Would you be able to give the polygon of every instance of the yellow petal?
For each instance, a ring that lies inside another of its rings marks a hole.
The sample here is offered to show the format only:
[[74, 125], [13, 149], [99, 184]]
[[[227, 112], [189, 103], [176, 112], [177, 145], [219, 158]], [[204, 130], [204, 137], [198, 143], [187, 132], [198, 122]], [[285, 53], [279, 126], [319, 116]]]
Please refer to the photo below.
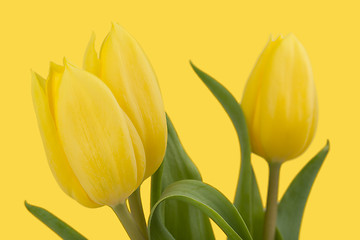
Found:
[[85, 70], [97, 76], [99, 76], [100, 70], [100, 64], [98, 56], [95, 49], [95, 35], [94, 32], [91, 36], [91, 37], [84, 55], [83, 68]]
[[59, 84], [61, 80], [64, 71], [64, 67], [60, 65], [58, 65], [52, 62], [50, 62], [50, 68], [48, 78], [46, 82], [47, 86], [46, 87], [46, 91], [49, 102], [50, 111], [53, 117], [54, 119], [55, 117], [55, 113], [56, 103], [55, 99], [57, 99]]
[[66, 63], [64, 74], [59, 89], [58, 106], [56, 116], [56, 120], [59, 131], [60, 138], [70, 165], [81, 184], [91, 199], [98, 203], [114, 206], [125, 201], [128, 196], [137, 188], [137, 163], [131, 138], [125, 116], [112, 93], [106, 85], [94, 75], [70, 65]]
[[274, 40], [271, 37], [267, 45], [260, 56], [247, 82], [241, 104], [246, 118], [248, 127], [249, 129], [250, 139], [252, 139], [252, 151], [261, 156], [266, 155], [263, 148], [259, 141], [255, 141], [260, 134], [259, 129], [253, 126], [258, 124], [259, 119], [258, 119], [253, 116], [257, 115], [259, 110], [257, 106], [258, 106], [259, 93], [263, 86], [265, 70], [270, 59], [273, 53], [277, 48], [283, 38], [281, 36]]
[[112, 91], [118, 102], [121, 107], [130, 119], [139, 134], [145, 149], [146, 161], [145, 179], [153, 174], [161, 164], [165, 152], [167, 137], [167, 131], [165, 114], [162, 100], [156, 77], [152, 68], [144, 53], [136, 41], [123, 29], [117, 24], [113, 24], [112, 29], [104, 41], [100, 55], [100, 77]]
[[262, 132], [261, 139], [263, 146], [268, 146], [265, 151], [268, 156], [275, 156], [280, 160], [287, 159], [291, 159], [301, 154], [308, 146], [310, 142], [309, 139], [313, 139], [315, 131], [314, 126], [317, 122], [317, 99], [310, 62], [304, 48], [294, 35], [290, 34], [282, 41], [269, 64], [269, 70], [266, 75], [263, 89], [259, 106], [263, 106], [259, 128]]
[[32, 92], [34, 107], [38, 122], [38, 124], [43, 142], [47, 157], [51, 170], [58, 183], [65, 193], [75, 199], [80, 203], [88, 207], [97, 207], [101, 206], [90, 200], [77, 179], [68, 163], [57, 134], [53, 119], [50, 111], [47, 97], [45, 93], [46, 84], [45, 79], [35, 73], [32, 73]]
[[134, 150], [136, 160], [137, 170], [137, 184], [136, 189], [142, 183], [145, 172], [146, 166], [145, 152], [144, 149], [141, 139], [133, 124], [125, 112], [124, 114], [128, 127]]
[[317, 99], [310, 62], [304, 48], [294, 35], [290, 34], [284, 38], [270, 43], [261, 55], [245, 89], [242, 104], [248, 122], [253, 151], [273, 162], [280, 162], [294, 158], [301, 154], [307, 147], [310, 143], [314, 135], [317, 121]]

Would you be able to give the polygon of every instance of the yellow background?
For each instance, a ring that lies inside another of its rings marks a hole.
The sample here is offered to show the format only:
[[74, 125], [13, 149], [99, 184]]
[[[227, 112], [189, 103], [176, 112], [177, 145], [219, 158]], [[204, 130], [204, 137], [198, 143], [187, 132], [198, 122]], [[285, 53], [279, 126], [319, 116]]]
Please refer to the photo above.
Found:
[[[258, 56], [271, 35], [294, 33], [306, 48], [311, 60], [319, 98], [320, 116], [317, 134], [311, 146], [304, 155], [284, 165], [281, 172], [280, 195], [284, 192], [290, 181], [306, 162], [330, 139], [331, 151], [323, 166], [312, 190], [303, 220], [300, 239], [356, 239], [359, 235], [360, 198], [359, 193], [360, 174], [359, 147], [360, 59], [359, 9], [358, 1], [316, 1], [312, 0], [292, 1], [197, 1], [193, 0], [173, 1], [117, 1], [34, 0], [30, 1], [1, 1], [0, 6], [0, 67], [1, 86], [0, 91], [0, 147], [1, 154], [0, 181], [1, 187], [0, 210], [0, 239], [57, 239], [59, 238], [25, 210], [24, 200], [48, 209], [73, 226], [90, 239], [128, 239], [116, 217], [109, 208], [87, 209], [66, 196], [57, 185], [48, 167], [33, 110], [30, 89], [30, 68], [46, 77], [50, 60], [61, 63], [64, 56], [77, 65], [81, 65], [83, 53], [93, 30], [97, 34], [97, 47], [109, 31], [111, 20], [120, 23], [139, 41], [150, 59], [158, 77], [167, 111], [173, 120], [186, 149], [199, 168], [205, 181], [222, 191], [229, 199], [233, 199], [239, 166], [239, 149], [234, 129], [224, 111], [200, 80], [195, 76], [188, 63], [189, 59], [223, 83], [240, 101], [246, 80]], [[262, 159], [253, 156], [253, 161], [263, 197], [266, 193], [267, 167]], [[149, 180], [142, 187], [146, 211], [148, 215]], [[217, 239], [226, 239], [220, 230], [216, 229]]]

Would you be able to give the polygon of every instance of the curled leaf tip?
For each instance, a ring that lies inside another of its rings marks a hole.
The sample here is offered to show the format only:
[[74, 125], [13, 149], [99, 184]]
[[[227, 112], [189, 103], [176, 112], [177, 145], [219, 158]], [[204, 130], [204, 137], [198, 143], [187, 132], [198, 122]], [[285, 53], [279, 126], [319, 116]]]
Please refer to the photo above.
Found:
[[193, 60], [189, 60], [189, 62], [191, 66], [195, 72], [199, 70], [192, 61]]
[[29, 209], [31, 206], [25, 199], [24, 203], [25, 207], [29, 210]]
[[327, 139], [326, 146], [327, 150], [331, 149], [330, 148], [330, 143], [329, 139]]

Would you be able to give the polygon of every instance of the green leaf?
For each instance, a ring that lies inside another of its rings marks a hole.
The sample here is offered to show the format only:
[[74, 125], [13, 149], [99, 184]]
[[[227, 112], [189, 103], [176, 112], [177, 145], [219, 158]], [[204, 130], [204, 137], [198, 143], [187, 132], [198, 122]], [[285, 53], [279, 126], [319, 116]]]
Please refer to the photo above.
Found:
[[[162, 203], [165, 203], [177, 200], [191, 205], [195, 207], [211, 218], [224, 232], [230, 239], [237, 240], [251, 240], [252, 238], [248, 229], [243, 219], [235, 207], [224, 195], [214, 188], [200, 181], [194, 180], [181, 180], [170, 185], [166, 188], [158, 202], [152, 208], [149, 220], [149, 226], [150, 238], [156, 240], [164, 240], [173, 239], [164, 228], [160, 228], [161, 224], [162, 211], [161, 210]], [[197, 231], [197, 229], [193, 227], [192, 231]], [[207, 238], [199, 238], [203, 240]]]
[[[252, 217], [252, 229], [251, 233], [254, 240], [263, 240], [263, 238], [264, 218], [265, 214], [258, 186], [253, 169], [252, 170], [252, 186], [251, 190], [252, 194], [252, 207], [251, 211]], [[237, 189], [236, 197], [237, 195], [239, 199], [241, 194], [241, 190]], [[276, 239], [278, 240], [282, 240], [281, 236], [279, 233], [279, 238]]]
[[276, 228], [275, 236], [275, 240], [283, 240], [283, 238], [278, 228]]
[[245, 117], [240, 105], [228, 90], [213, 78], [199, 69], [190, 62], [191, 66], [199, 77], [222, 105], [230, 118], [236, 130], [240, 145], [241, 151], [241, 166], [238, 181], [234, 204], [244, 219], [252, 234], [255, 240], [262, 240], [263, 222], [264, 214], [263, 207], [256, 179], [252, 168], [250, 159], [251, 157], [251, 149]]
[[29, 212], [31, 213], [37, 218], [51, 229], [58, 235], [63, 239], [68, 240], [86, 240], [86, 238], [67, 224], [48, 211], [42, 208], [28, 204], [25, 200], [25, 205]]
[[281, 200], [279, 204], [278, 212], [277, 225], [284, 239], [289, 240], [298, 240], [300, 228], [304, 210], [310, 191], [318, 172], [327, 155], [329, 151], [329, 140], [324, 148], [302, 169], [294, 179], [288, 188]]
[[[211, 225], [208, 217], [195, 207], [186, 203], [177, 201], [168, 201], [162, 205], [162, 209], [157, 212], [161, 217], [153, 227], [160, 228], [167, 232], [167, 235], [179, 240], [215, 239]], [[151, 199], [151, 203], [153, 207], [159, 199], [161, 194], [167, 186], [177, 181], [187, 179], [197, 180], [201, 181], [201, 176], [198, 170], [185, 151], [182, 146], [172, 123], [167, 115], [168, 139], [166, 153], [161, 168], [152, 176]]]

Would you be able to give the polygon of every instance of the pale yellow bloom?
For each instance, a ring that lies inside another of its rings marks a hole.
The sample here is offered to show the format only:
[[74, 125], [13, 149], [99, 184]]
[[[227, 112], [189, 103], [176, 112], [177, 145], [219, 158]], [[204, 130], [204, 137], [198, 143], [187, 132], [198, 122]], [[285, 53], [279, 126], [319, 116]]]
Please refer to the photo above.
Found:
[[318, 110], [317, 97], [310, 62], [305, 49], [293, 34], [290, 34], [285, 37], [280, 37], [275, 40], [271, 39], [259, 58], [247, 83], [241, 104], [245, 114], [250, 135], [252, 151], [270, 162], [281, 162], [295, 158], [304, 152], [311, 142], [314, 136], [317, 124], [318, 116]]
[[114, 206], [125, 201], [136, 188], [141, 184], [143, 180], [152, 175], [160, 165], [165, 153], [167, 137], [166, 119], [161, 95], [155, 75], [145, 55], [135, 40], [117, 24], [113, 24], [112, 29], [104, 41], [99, 58], [94, 47], [95, 36], [92, 36], [85, 54], [84, 63], [84, 70], [80, 69], [65, 61], [64, 67], [51, 63], [49, 76], [46, 80], [37, 74], [33, 73], [32, 89], [34, 106], [40, 130], [50, 167], [58, 183], [66, 193], [85, 206], [94, 207], [105, 205]]

